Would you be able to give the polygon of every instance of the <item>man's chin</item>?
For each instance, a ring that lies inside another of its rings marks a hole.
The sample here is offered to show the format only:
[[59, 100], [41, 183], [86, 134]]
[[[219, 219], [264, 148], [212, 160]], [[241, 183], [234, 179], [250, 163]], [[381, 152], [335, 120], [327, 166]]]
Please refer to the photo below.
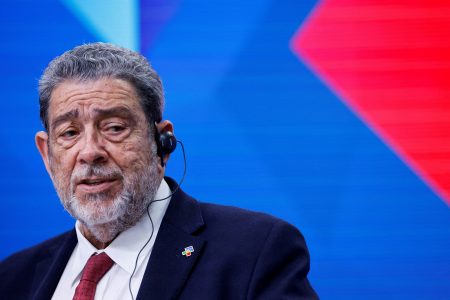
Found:
[[105, 218], [103, 216], [93, 215], [84, 215], [76, 214], [75, 212], [75, 218], [85, 225], [89, 227], [98, 226], [96, 227], [103, 226], [101, 227], [110, 226], [115, 226], [119, 220], [119, 217]]
[[100, 192], [96, 193], [76, 193], [73, 199], [73, 201], [77, 201], [80, 205], [89, 205], [93, 203], [93, 201], [95, 205], [104, 205], [110, 203], [117, 200], [119, 198], [120, 194], [108, 192]]
[[76, 219], [84, 224], [89, 227], [94, 226], [99, 226], [111, 224], [116, 223], [124, 215], [126, 211], [126, 206], [124, 202], [119, 199], [109, 199], [100, 197], [100, 200], [97, 195], [97, 199], [86, 199], [83, 201], [72, 199], [72, 200], [67, 207], [68, 212]]

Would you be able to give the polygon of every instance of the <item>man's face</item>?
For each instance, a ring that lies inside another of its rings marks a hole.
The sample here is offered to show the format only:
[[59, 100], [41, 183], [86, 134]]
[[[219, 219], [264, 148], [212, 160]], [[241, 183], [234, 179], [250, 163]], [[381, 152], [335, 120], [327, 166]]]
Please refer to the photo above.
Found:
[[[82, 222], [94, 235], [100, 241], [113, 238], [118, 233], [135, 224], [145, 211], [147, 205], [153, 198], [162, 178], [162, 171], [157, 160], [155, 143], [149, 128], [148, 123], [133, 86], [124, 80], [109, 78], [86, 82], [66, 81], [56, 87], [52, 94], [48, 114], [49, 131], [48, 136], [42, 132], [37, 134], [36, 141], [45, 162], [61, 201], [70, 214]], [[109, 224], [109, 233], [95, 232], [95, 226]]]

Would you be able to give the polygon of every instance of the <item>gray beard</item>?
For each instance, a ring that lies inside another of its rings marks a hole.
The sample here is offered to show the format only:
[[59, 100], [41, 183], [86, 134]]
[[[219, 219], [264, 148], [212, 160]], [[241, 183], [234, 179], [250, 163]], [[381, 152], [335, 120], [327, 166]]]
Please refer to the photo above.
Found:
[[[124, 176], [119, 168], [113, 168], [94, 165], [87, 165], [76, 170], [72, 175], [70, 181], [70, 189], [64, 189], [62, 183], [56, 178], [54, 178], [54, 184], [62, 204], [66, 211], [85, 226], [97, 240], [103, 243], [107, 243], [111, 241], [120, 233], [135, 225], [146, 211], [149, 205], [155, 196], [160, 184], [160, 177], [157, 172], [158, 168], [156, 159], [151, 159], [151, 166], [146, 166], [131, 175]], [[117, 177], [122, 178], [123, 184], [122, 192], [111, 202], [110, 199], [106, 206], [104, 201], [112, 197], [106, 193], [87, 194], [83, 204], [74, 194], [75, 188], [75, 184], [80, 178], [84, 178], [89, 176], [108, 177]]]

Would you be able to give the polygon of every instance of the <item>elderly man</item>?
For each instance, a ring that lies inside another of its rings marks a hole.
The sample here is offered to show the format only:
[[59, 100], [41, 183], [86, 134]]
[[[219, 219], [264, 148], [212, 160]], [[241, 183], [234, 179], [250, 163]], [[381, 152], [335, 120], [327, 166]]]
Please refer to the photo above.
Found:
[[13, 255], [0, 263], [0, 298], [9, 299], [318, 299], [308, 281], [309, 255], [304, 241], [298, 230], [285, 222], [267, 215], [234, 208], [198, 202], [183, 192], [173, 180], [164, 176], [164, 169], [172, 148], [167, 146], [167, 141], [173, 143], [172, 122], [161, 120], [164, 103], [161, 81], [146, 59], [137, 53], [110, 44], [94, 43], [77, 47], [52, 60], [39, 81], [40, 113], [46, 131], [36, 133], [36, 144], [63, 206], [76, 220], [74, 229], [31, 248]]

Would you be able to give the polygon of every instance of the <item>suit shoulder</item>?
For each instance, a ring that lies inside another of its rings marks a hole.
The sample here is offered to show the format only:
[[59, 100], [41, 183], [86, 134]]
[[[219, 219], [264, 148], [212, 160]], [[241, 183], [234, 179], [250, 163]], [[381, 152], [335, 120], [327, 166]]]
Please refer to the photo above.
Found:
[[226, 227], [227, 231], [238, 232], [243, 232], [248, 231], [253, 232], [259, 232], [267, 234], [273, 231], [280, 231], [278, 228], [282, 228], [280, 232], [291, 232], [291, 234], [297, 235], [303, 238], [299, 230], [291, 224], [281, 219], [266, 213], [258, 212], [253, 211], [231, 206], [220, 205], [211, 203], [199, 202], [202, 209], [202, 213], [206, 224], [216, 224], [221, 227]]
[[47, 254], [52, 252], [62, 244], [65, 240], [69, 238], [74, 234], [74, 230], [70, 230], [40, 243], [31, 247], [22, 250], [11, 255], [0, 262], [0, 274], [6, 271], [10, 268], [17, 268], [24, 264], [26, 264], [30, 262], [39, 260], [41, 257], [45, 257]]
[[198, 202], [202, 208], [202, 210], [206, 215], [210, 214], [215, 217], [219, 217], [233, 221], [242, 219], [242, 220], [250, 222], [260, 222], [273, 224], [274, 223], [284, 223], [289, 224], [289, 223], [279, 218], [269, 214], [263, 212], [259, 212], [245, 209], [237, 207], [217, 204], [204, 202]]
[[[0, 294], [6, 299], [29, 299], [33, 290], [33, 285], [36, 279], [45, 275], [45, 273], [51, 266], [61, 249], [71, 249], [76, 241], [76, 235], [73, 230], [43, 242], [30, 248], [23, 250], [12, 255], [0, 263]], [[68, 250], [67, 255], [72, 253]]]

